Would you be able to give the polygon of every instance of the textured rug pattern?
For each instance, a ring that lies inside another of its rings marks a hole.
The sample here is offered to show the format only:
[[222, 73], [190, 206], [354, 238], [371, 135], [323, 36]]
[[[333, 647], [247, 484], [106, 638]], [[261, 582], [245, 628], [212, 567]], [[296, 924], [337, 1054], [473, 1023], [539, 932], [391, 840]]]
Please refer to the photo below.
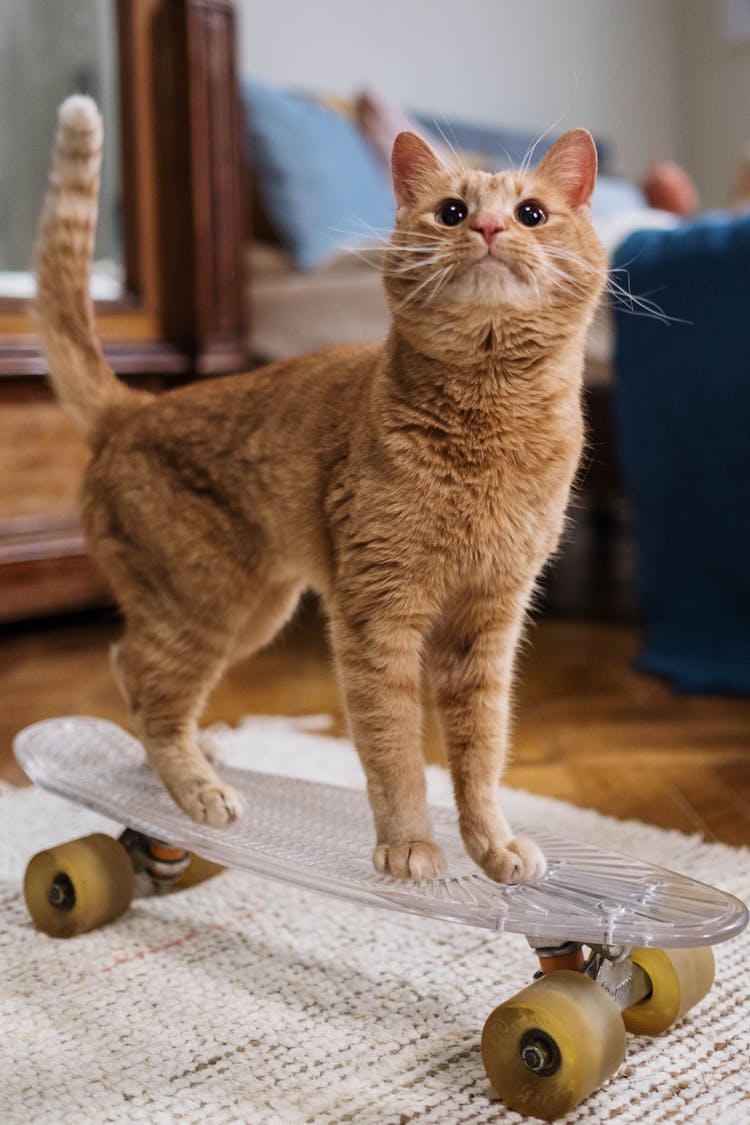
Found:
[[[286, 1123], [386, 1125], [522, 1122], [495, 1097], [484, 1074], [479, 1048], [482, 1025], [492, 1008], [527, 983], [534, 966], [524, 940], [344, 903], [232, 871], [181, 894], [139, 901], [115, 925], [64, 943], [34, 932], [19, 892], [23, 869], [32, 852], [91, 830], [112, 827], [100, 818], [39, 790], [18, 791], [1, 787], [0, 804], [0, 1120], [6, 1125], [126, 1122]], [[717, 981], [712, 992], [679, 1026], [657, 1041], [629, 1037], [627, 1057], [617, 1076], [564, 1120], [571, 1122], [673, 1122], [745, 1125], [750, 1118], [750, 984], [746, 967], [750, 944], [747, 934], [716, 949]], [[629, 822], [619, 822], [561, 803], [506, 790], [505, 801], [510, 817], [651, 859], [750, 899], [750, 853]], [[234, 764], [345, 784], [363, 783], [352, 748], [287, 720], [253, 720], [238, 730], [215, 734], [223, 758]], [[430, 794], [435, 804], [450, 801], [448, 780], [440, 770], [430, 769]]]

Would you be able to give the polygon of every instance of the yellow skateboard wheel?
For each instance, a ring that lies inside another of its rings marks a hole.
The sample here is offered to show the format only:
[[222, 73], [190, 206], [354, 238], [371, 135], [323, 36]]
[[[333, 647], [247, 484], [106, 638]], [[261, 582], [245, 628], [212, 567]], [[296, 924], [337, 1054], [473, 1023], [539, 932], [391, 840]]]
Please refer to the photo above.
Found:
[[613, 1074], [625, 1055], [626, 1034], [617, 1005], [596, 982], [580, 973], [561, 969], [540, 979], [494, 1010], [486, 1022], [482, 1037], [482, 1055], [488, 1077], [507, 1107], [520, 1113], [551, 1121], [571, 1110]]
[[644, 970], [651, 982], [651, 994], [642, 1001], [625, 1010], [622, 1017], [627, 1030], [633, 1033], [653, 1036], [660, 1034], [682, 1018], [710, 990], [714, 976], [714, 959], [711, 947], [666, 950], [655, 948], [632, 949], [630, 959]]
[[132, 898], [134, 878], [130, 859], [124, 848], [112, 837], [97, 833], [39, 853], [29, 862], [24, 879], [24, 895], [29, 913], [37, 928], [54, 937], [70, 937], [90, 931], [115, 919], [126, 910]]

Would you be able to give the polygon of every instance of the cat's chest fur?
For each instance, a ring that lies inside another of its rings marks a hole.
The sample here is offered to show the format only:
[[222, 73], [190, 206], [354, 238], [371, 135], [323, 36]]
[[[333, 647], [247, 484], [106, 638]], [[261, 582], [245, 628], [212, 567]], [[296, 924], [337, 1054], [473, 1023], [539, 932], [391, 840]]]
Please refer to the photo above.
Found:
[[[541, 565], [555, 547], [561, 531], [568, 494], [582, 448], [582, 422], [578, 395], [574, 389], [547, 394], [537, 385], [502, 387], [497, 393], [477, 394], [475, 389], [396, 395], [388, 405], [378, 403], [379, 425], [373, 428], [369, 466], [378, 465], [370, 481], [362, 481], [343, 538], [355, 536], [358, 542], [375, 542], [401, 566], [407, 555], [416, 573], [440, 570], [441, 580], [453, 585], [503, 574], [514, 583], [521, 583]], [[386, 519], [373, 520], [374, 506]]]
[[524, 432], [524, 428], [489, 427], [483, 432], [468, 427], [464, 435], [440, 447], [432, 446], [432, 464], [421, 481], [416, 473], [413, 506], [422, 505], [429, 518], [420, 521], [422, 548], [426, 553], [439, 552], [458, 579], [473, 573], [504, 571], [521, 575], [528, 569], [535, 569], [555, 545], [560, 531], [570, 483], [580, 456], [581, 436], [573, 418], [562, 432], [555, 432], [555, 426], [540, 420], [533, 432]]

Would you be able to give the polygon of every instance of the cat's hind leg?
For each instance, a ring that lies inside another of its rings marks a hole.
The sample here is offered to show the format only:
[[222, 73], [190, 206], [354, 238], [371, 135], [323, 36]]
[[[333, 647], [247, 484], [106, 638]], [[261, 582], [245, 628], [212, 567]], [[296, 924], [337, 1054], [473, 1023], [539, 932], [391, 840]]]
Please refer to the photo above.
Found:
[[490, 878], [502, 883], [521, 882], [540, 876], [547, 866], [538, 846], [526, 837], [514, 836], [499, 803], [499, 785], [507, 755], [512, 662], [523, 623], [523, 602], [519, 599], [504, 599], [497, 594], [479, 590], [468, 592], [446, 615], [446, 619], [430, 640], [428, 666], [441, 721], [459, 816], [459, 826], [467, 851]]
[[197, 724], [210, 692], [229, 663], [269, 642], [293, 612], [300, 594], [299, 585], [285, 582], [256, 591], [251, 614], [236, 606], [234, 629], [226, 623], [201, 626], [187, 610], [178, 623], [168, 623], [163, 614], [130, 616], [124, 639], [111, 650], [114, 675], [129, 705], [137, 733], [144, 746], [148, 760], [178, 805], [194, 820], [220, 826], [235, 820], [245, 808], [242, 795], [221, 779], [206, 756], [202, 736]]
[[[298, 606], [304, 586], [296, 581], [282, 581], [277, 583], [267, 583], [262, 594], [244, 628], [233, 640], [227, 664], [231, 665], [250, 657], [274, 640], [293, 616]], [[211, 732], [203, 729], [198, 732], [198, 740], [202, 753], [212, 765], [220, 760]]]
[[193, 820], [219, 826], [229, 823], [241, 815], [244, 805], [242, 795], [222, 780], [203, 754], [199, 740], [197, 722], [209, 693], [226, 666], [226, 656], [222, 645], [188, 628], [170, 631], [162, 623], [135, 621], [130, 619], [124, 639], [112, 651], [113, 670], [129, 705], [137, 734], [144, 746], [148, 760], [175, 801]]

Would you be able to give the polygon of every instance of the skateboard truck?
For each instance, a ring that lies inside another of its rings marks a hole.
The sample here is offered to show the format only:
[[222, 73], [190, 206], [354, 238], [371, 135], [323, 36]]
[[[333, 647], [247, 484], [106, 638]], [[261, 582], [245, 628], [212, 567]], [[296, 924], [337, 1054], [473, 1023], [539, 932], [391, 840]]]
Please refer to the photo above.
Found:
[[119, 841], [131, 859], [138, 893], [143, 896], [166, 893], [182, 877], [190, 862], [190, 855], [189, 851], [130, 828], [126, 828], [119, 837]]
[[583, 972], [601, 986], [616, 1003], [620, 1011], [624, 1012], [636, 1005], [646, 1001], [652, 994], [652, 984], [646, 970], [630, 958], [631, 950], [625, 947], [615, 947], [595, 946]]
[[644, 969], [630, 959], [631, 948], [626, 946], [610, 946], [598, 944], [589, 947], [591, 951], [589, 958], [585, 958], [583, 944], [572, 941], [555, 943], [528, 938], [529, 944], [540, 961], [540, 970], [534, 974], [534, 979], [538, 980], [552, 972], [567, 969], [582, 973], [599, 984], [614, 1001], [622, 1012], [647, 999], [652, 993], [651, 981]]

